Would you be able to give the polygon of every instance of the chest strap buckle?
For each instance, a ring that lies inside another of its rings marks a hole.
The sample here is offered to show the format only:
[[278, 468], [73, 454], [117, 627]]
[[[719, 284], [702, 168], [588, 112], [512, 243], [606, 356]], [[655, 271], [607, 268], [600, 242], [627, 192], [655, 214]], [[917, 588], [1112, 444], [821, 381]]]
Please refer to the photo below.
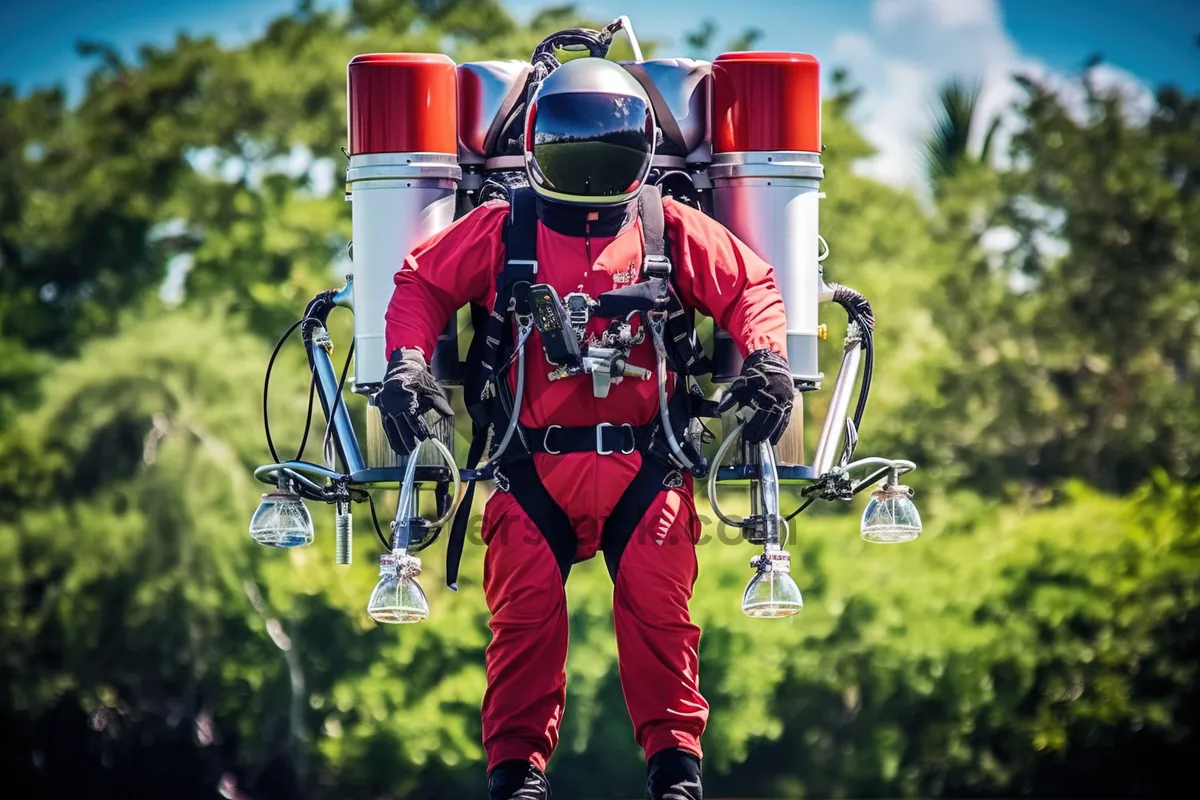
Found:
[[[601, 455], [607, 455], [616, 452], [627, 455], [633, 453], [636, 448], [636, 441], [632, 424], [627, 423], [619, 425], [605, 422], [596, 425], [596, 452]], [[620, 433], [619, 445], [605, 446], [605, 429], [612, 429]]]

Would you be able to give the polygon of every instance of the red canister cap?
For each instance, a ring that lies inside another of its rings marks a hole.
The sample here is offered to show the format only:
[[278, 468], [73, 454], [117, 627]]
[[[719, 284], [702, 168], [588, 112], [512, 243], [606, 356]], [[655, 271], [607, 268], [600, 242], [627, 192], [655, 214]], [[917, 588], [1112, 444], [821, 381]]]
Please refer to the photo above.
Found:
[[713, 93], [712, 144], [714, 153], [784, 151], [821, 152], [819, 63], [814, 56], [799, 53], [734, 52], [720, 55], [713, 63]]
[[350, 61], [347, 69], [349, 148], [350, 154], [427, 152], [457, 154], [457, 106], [455, 62], [445, 55], [416, 53], [379, 53], [359, 55]]

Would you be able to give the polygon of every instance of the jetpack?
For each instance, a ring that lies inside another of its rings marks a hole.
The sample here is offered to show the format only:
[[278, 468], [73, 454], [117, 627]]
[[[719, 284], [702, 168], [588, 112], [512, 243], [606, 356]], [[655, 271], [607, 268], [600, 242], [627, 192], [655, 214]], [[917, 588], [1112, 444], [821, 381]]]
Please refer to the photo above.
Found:
[[[845, 501], [877, 485], [861, 521], [861, 536], [872, 542], [909, 542], [921, 533], [920, 518], [899, 476], [916, 467], [908, 460], [854, 457], [874, 370], [874, 314], [865, 296], [843, 285], [826, 282], [821, 262], [830, 252], [817, 227], [822, 178], [819, 63], [802, 53], [733, 52], [707, 62], [684, 58], [644, 59], [627, 17], [621, 17], [601, 30], [571, 29], [548, 36], [527, 60], [456, 63], [443, 54], [377, 53], [355, 56], [348, 65], [347, 199], [352, 209], [351, 273], [342, 288], [317, 295], [277, 345], [276, 356], [291, 332], [299, 330], [325, 421], [323, 463], [279, 459], [266, 430], [274, 462], [256, 469], [255, 477], [272, 486], [251, 521], [250, 534], [264, 546], [291, 547], [312, 543], [314, 529], [304, 500], [334, 504], [336, 562], [349, 565], [352, 557], [352, 504], [368, 503], [373, 526], [386, 551], [380, 558], [381, 579], [369, 603], [369, 614], [379, 622], [415, 622], [428, 617], [427, 598], [416, 580], [422, 566], [417, 553], [433, 544], [458, 503], [463, 476], [479, 478], [479, 464], [456, 465], [455, 419], [430, 415], [430, 437], [409, 457], [390, 450], [372, 397], [382, 384], [386, 368], [385, 317], [397, 268], [414, 247], [490, 197], [502, 197], [525, 182], [525, 105], [539, 82], [560, 65], [559, 54], [605, 58], [618, 32], [627, 34], [634, 58], [621, 64], [647, 91], [660, 135], [647, 183], [717, 219], [773, 266], [787, 312], [787, 356], [797, 396], [791, 425], [777, 445], [749, 445], [740, 440], [742, 421], [729, 411], [720, 422], [723, 440], [710, 461], [682, 464], [707, 482], [715, 515], [763, 550], [750, 561], [755, 572], [743, 596], [744, 613], [757, 617], [789, 617], [803, 607], [786, 548], [790, 521], [818, 499]], [[839, 305], [849, 317], [841, 362], [813, 458], [805, 461], [802, 395], [822, 389], [817, 343], [826, 335], [817, 313], [822, 301]], [[430, 359], [435, 376], [449, 393], [461, 390], [465, 371], [459, 335], [472, 325], [469, 310], [464, 308], [442, 334]], [[728, 334], [716, 328], [707, 349], [712, 368], [706, 391], [717, 395], [740, 371], [741, 357]], [[339, 377], [333, 362], [327, 318], [338, 307], [353, 310], [354, 339]], [[749, 486], [749, 515], [729, 517], [717, 502], [721, 483]], [[371, 490], [399, 489], [399, 501], [387, 533], [380, 524]], [[351, 362], [355, 371], [350, 386], [366, 412], [356, 431], [345, 390]], [[781, 509], [782, 486], [800, 484], [798, 508]], [[503, 450], [506, 431], [491, 431]]]

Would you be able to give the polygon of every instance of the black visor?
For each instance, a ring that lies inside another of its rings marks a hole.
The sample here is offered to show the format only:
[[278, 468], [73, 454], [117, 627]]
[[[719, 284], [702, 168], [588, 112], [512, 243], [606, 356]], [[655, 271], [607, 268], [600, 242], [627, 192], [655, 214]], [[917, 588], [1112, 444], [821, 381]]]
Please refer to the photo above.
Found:
[[532, 153], [531, 178], [550, 194], [566, 201], [610, 198], [621, 199], [638, 189], [648, 169], [653, 149], [653, 119], [648, 104], [637, 98], [624, 95], [579, 92], [546, 96], [537, 100], [532, 123]]

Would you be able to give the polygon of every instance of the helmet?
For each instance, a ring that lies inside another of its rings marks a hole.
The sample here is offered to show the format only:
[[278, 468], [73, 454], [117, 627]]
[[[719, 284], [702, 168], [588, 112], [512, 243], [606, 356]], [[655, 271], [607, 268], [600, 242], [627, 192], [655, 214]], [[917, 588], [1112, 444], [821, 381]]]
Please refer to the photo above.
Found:
[[524, 156], [530, 184], [541, 197], [554, 202], [594, 206], [619, 205], [637, 196], [646, 178], [654, 152], [656, 129], [650, 101], [639, 82], [619, 65], [593, 56], [570, 60], [550, 73], [534, 90], [528, 106], [524, 138]]

